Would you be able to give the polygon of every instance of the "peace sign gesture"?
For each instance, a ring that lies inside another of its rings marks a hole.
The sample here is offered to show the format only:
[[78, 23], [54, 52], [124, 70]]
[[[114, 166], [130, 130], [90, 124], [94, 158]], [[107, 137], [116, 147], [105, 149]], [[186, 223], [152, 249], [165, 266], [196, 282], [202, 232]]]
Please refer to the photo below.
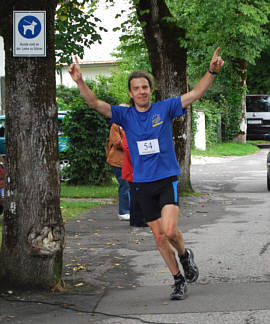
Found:
[[220, 69], [224, 64], [224, 62], [222, 58], [220, 57], [222, 56], [218, 56], [218, 53], [220, 49], [219, 46], [215, 51], [210, 63], [210, 68], [209, 66], [210, 71], [218, 72]]
[[70, 74], [73, 80], [77, 83], [81, 80], [82, 80], [82, 75], [79, 63], [78, 58], [79, 57], [75, 56], [75, 63], [72, 63], [69, 68], [68, 71]]

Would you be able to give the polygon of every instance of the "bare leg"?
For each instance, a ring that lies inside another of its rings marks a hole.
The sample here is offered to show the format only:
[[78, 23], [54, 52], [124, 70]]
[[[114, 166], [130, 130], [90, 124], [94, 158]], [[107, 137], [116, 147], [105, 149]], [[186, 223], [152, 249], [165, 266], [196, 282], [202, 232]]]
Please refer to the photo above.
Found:
[[[147, 223], [151, 228], [155, 238], [157, 246], [161, 254], [169, 269], [174, 277], [175, 282], [173, 291], [170, 296], [171, 299], [175, 300], [180, 300], [184, 299], [187, 291], [187, 282], [185, 277], [188, 272], [184, 269], [184, 276], [180, 273], [178, 264], [176, 260], [174, 248], [177, 250], [178, 255], [183, 255], [185, 252], [184, 240], [182, 232], [178, 229], [177, 225], [179, 209], [177, 205], [165, 205], [162, 209], [161, 214], [161, 218], [153, 222]], [[198, 271], [193, 273], [190, 277], [190, 282], [194, 282], [198, 277]]]
[[180, 255], [184, 254], [185, 250], [184, 240], [182, 232], [180, 230], [177, 225], [178, 221], [179, 207], [175, 205], [171, 204], [169, 205], [165, 205], [162, 210], [161, 213], [162, 217], [161, 218], [161, 226], [162, 230], [172, 245], [177, 251], [179, 256]]
[[173, 248], [169, 242], [161, 227], [161, 219], [158, 219], [152, 222], [148, 222], [149, 227], [150, 226], [154, 236], [156, 243], [158, 249], [160, 253], [168, 267], [173, 276], [174, 275], [178, 274], [179, 270], [178, 264], [175, 257], [175, 253]]

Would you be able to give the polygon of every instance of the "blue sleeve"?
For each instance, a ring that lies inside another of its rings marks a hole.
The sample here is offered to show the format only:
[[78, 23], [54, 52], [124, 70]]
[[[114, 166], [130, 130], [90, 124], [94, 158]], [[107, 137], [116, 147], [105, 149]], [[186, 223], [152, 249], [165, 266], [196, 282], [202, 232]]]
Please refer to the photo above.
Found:
[[163, 101], [167, 104], [168, 104], [168, 108], [170, 117], [173, 119], [173, 118], [181, 116], [185, 114], [186, 113], [186, 109], [183, 109], [181, 99], [181, 97], [178, 97], [174, 98], [170, 98]]
[[122, 112], [123, 110], [121, 106], [111, 105], [112, 119], [111, 117], [110, 123], [115, 123], [121, 126], [122, 126]]

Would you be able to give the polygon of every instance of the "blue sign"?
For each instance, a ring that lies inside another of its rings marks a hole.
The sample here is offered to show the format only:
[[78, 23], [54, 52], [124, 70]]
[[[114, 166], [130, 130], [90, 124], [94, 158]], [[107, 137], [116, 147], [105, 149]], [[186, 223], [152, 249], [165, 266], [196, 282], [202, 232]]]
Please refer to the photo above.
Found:
[[30, 39], [37, 37], [40, 33], [41, 29], [41, 24], [38, 18], [34, 16], [29, 15], [27, 16], [22, 17], [18, 24], [18, 30], [21, 35], [25, 38]]

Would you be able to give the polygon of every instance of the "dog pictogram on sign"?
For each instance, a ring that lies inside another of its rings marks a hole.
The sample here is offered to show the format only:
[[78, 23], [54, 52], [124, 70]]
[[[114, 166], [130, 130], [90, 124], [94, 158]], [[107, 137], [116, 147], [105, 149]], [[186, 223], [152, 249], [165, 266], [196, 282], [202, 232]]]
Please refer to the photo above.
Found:
[[41, 30], [41, 24], [39, 20], [36, 17], [32, 16], [24, 16], [19, 22], [18, 27], [19, 33], [24, 37], [29, 39], [34, 38], [38, 36]]
[[13, 56], [24, 57], [42, 57], [46, 56], [46, 11], [13, 11]]

